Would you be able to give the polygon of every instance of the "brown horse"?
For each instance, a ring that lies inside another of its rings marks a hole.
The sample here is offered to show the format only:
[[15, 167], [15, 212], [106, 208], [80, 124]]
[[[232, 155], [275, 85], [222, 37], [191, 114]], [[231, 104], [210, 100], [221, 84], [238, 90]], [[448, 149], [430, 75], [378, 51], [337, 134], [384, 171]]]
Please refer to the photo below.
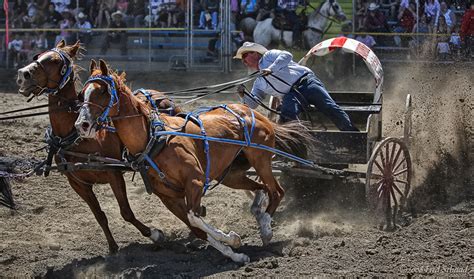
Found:
[[[48, 93], [49, 113], [52, 135], [64, 139], [75, 133], [74, 124], [78, 116], [76, 109], [79, 100], [77, 95], [75, 82], [78, 78], [78, 68], [72, 61], [79, 56], [82, 49], [79, 43], [68, 46], [62, 41], [53, 49], [40, 54], [32, 63], [18, 70], [17, 82], [20, 87], [18, 92], [28, 98], [32, 94], [36, 96]], [[93, 184], [102, 184], [109, 183], [119, 205], [121, 214], [124, 219], [132, 224], [145, 236], [157, 242], [163, 239], [163, 233], [159, 230], [147, 226], [135, 218], [134, 214], [130, 207], [127, 197], [125, 182], [121, 171], [97, 171], [82, 170], [64, 172], [73, 190], [87, 203], [105, 234], [109, 246], [109, 250], [112, 254], [118, 250], [118, 246], [109, 228], [107, 218], [101, 208], [92, 188]], [[83, 140], [66, 148], [69, 151], [87, 154], [98, 154], [105, 157], [120, 159], [122, 154], [123, 146], [116, 134], [104, 131], [98, 132], [94, 138]], [[165, 99], [159, 103], [159, 108], [166, 110], [173, 105], [171, 100]], [[84, 160], [73, 155], [64, 155], [64, 159], [68, 162], [79, 162]], [[55, 155], [56, 163], [61, 163], [60, 156]], [[177, 112], [181, 110], [176, 108]]]
[[[264, 244], [268, 243], [272, 236], [270, 224], [272, 216], [284, 195], [284, 191], [272, 174], [272, 153], [256, 148], [244, 147], [218, 142], [209, 142], [208, 154], [211, 160], [207, 160], [204, 141], [182, 136], [168, 136], [164, 148], [150, 162], [151, 167], [148, 173], [153, 184], [153, 191], [175, 215], [179, 218], [200, 238], [208, 241], [214, 247], [226, 256], [237, 262], [248, 262], [249, 258], [244, 254], [234, 253], [230, 247], [237, 248], [241, 245], [240, 236], [233, 232], [226, 234], [204, 222], [200, 215], [200, 205], [206, 181], [220, 178], [233, 161], [237, 153], [242, 152], [247, 164], [238, 164], [239, 169], [228, 173], [222, 183], [228, 187], [253, 191], [262, 190], [269, 196], [268, 206], [258, 219], [260, 226], [267, 228], [261, 232]], [[110, 117], [120, 139], [132, 155], [142, 154], [148, 144], [150, 137], [150, 119], [161, 121], [167, 131], [174, 129], [170, 127], [180, 127], [179, 131], [196, 135], [203, 134], [200, 126], [193, 121], [187, 121], [183, 118], [160, 114], [156, 119], [149, 108], [132, 95], [121, 76], [111, 71], [102, 59], [99, 69], [93, 60], [90, 67], [91, 76], [82, 91], [84, 102], [75, 126], [82, 137], [88, 138], [96, 133], [96, 123], [105, 117]], [[248, 129], [253, 130], [250, 142], [273, 148], [276, 144], [287, 147], [310, 144], [311, 136], [302, 125], [291, 123], [281, 125], [270, 122], [267, 118], [244, 105], [228, 105], [229, 110], [220, 108], [201, 114], [196, 121], [201, 121], [207, 136], [235, 140], [245, 139], [243, 127], [244, 123], [238, 119], [243, 118]], [[251, 167], [255, 169], [263, 183], [256, 182], [246, 177], [246, 170]]]

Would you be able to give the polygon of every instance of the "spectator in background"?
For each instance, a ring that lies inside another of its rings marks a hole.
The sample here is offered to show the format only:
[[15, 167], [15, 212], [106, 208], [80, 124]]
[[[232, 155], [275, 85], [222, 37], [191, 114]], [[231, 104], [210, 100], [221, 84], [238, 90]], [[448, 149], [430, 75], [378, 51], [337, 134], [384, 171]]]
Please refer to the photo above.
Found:
[[176, 7], [172, 13], [172, 18], [171, 22], [172, 26], [177, 27], [185, 27], [186, 14], [187, 8], [187, 0], [176, 0]]
[[231, 19], [231, 21], [236, 27], [237, 25], [237, 23], [240, 22], [240, 6], [239, 4], [240, 0], [230, 0]]
[[77, 36], [80, 41], [85, 45], [88, 46], [92, 38], [91, 35], [92, 31], [92, 27], [91, 23], [87, 20], [86, 15], [82, 12], [80, 12], [77, 16], [77, 21], [74, 27], [81, 30], [77, 32]]
[[166, 1], [168, 0], [150, 0], [148, 7], [149, 12], [151, 13], [151, 18], [149, 13], [145, 18], [145, 21], [148, 22], [149, 27], [150, 26], [157, 26], [162, 28], [167, 26], [168, 20], [167, 3]]
[[388, 12], [388, 19], [391, 20], [396, 20], [397, 16], [397, 9], [400, 5], [398, 0], [385, 0], [381, 5], [382, 8], [387, 10]]
[[293, 46], [302, 47], [303, 45], [302, 37], [303, 25], [296, 13], [296, 11], [299, 6], [299, 0], [278, 0], [276, 9], [276, 13], [281, 12], [292, 27], [292, 36]]
[[23, 28], [25, 27], [24, 20], [25, 16], [27, 16], [27, 4], [25, 1], [21, 0], [16, 0], [15, 2], [14, 0], [13, 10], [11, 18], [12, 18], [12, 24], [11, 28]]
[[366, 18], [367, 14], [367, 8], [368, 3], [366, 1], [362, 0], [357, 0], [356, 5], [356, 28], [358, 28], [363, 27], [365, 18]]
[[424, 11], [427, 17], [427, 23], [433, 25], [434, 25], [437, 14], [438, 14], [440, 9], [440, 5], [438, 0], [426, 0], [424, 8]]
[[23, 47], [23, 41], [20, 37], [18, 33], [15, 33], [12, 40], [8, 43], [8, 46], [9, 56], [12, 57], [13, 63], [13, 67], [16, 68], [20, 65], [22, 58], [21, 56]]
[[[373, 48], [376, 44], [376, 43], [375, 39], [371, 36], [367, 34], [361, 34], [356, 36], [355, 40], [361, 42], [370, 48]], [[359, 30], [360, 33], [365, 33], [368, 31], [363, 27], [362, 26]]]
[[49, 44], [47, 39], [46, 36], [46, 32], [37, 32], [34, 41], [34, 48], [33, 52], [35, 53], [39, 53], [43, 52], [49, 48]]
[[126, 18], [128, 27], [133, 27], [137, 28], [143, 26], [142, 24], [145, 16], [145, 1], [143, 0], [132, 0], [129, 2], [128, 9], [128, 17]]
[[44, 27], [47, 28], [57, 28], [62, 18], [61, 14], [55, 10], [54, 5], [52, 3], [48, 5], [48, 9], [45, 13], [45, 22]]
[[257, 0], [241, 0], [240, 9], [242, 19], [243, 18], [247, 17], [251, 17], [255, 19], [258, 11]]
[[471, 0], [470, 7], [470, 9], [467, 9], [462, 19], [460, 34], [461, 40], [462, 40], [465, 51], [466, 57], [472, 57], [474, 54], [474, 0]]
[[31, 34], [30, 32], [26, 32], [23, 39], [23, 46], [21, 50], [20, 49], [21, 55], [21, 57], [23, 61], [28, 61], [32, 60], [33, 54], [34, 43], [34, 39]]
[[198, 28], [203, 29], [209, 29], [209, 24], [213, 30], [217, 29], [218, 18], [219, 4], [219, 0], [202, 0], [201, 3], [202, 10], [200, 14], [199, 24]]
[[97, 16], [95, 19], [95, 27], [102, 28], [100, 27], [109, 26], [111, 23], [111, 15], [114, 10], [115, 6], [115, 0], [100, 0], [95, 4], [98, 5], [98, 11]]
[[[379, 6], [375, 3], [371, 2], [368, 8], [368, 13], [364, 21], [364, 26], [367, 32], [384, 33], [390, 32], [390, 29], [388, 25], [387, 20], [384, 14], [379, 10]], [[374, 36], [374, 39], [380, 44], [384, 44], [386, 38], [382, 36]]]
[[53, 4], [56, 11], [61, 14], [64, 10], [68, 9], [69, 10], [71, 2], [71, 0], [51, 0], [50, 2]]
[[258, 5], [258, 13], [256, 19], [257, 21], [261, 21], [266, 19], [267, 18], [273, 18], [275, 17], [275, 13], [276, 1], [274, 0], [259, 0]]
[[[415, 56], [424, 57], [428, 54], [429, 50], [428, 37], [423, 35], [414, 35], [411, 41], [409, 41], [410, 56]], [[413, 28], [412, 33], [416, 33], [431, 34], [431, 27], [427, 21], [427, 17], [424, 13], [418, 20], [418, 27], [416, 22]]]
[[389, 32], [390, 30], [385, 16], [380, 10], [379, 12], [379, 7], [376, 3], [372, 2], [369, 6], [368, 9], [368, 13], [364, 21], [364, 25], [365, 29], [369, 32]]
[[448, 32], [451, 32], [452, 28], [455, 26], [456, 22], [455, 14], [449, 9], [448, 8], [447, 4], [443, 1], [440, 5], [440, 9], [437, 14], [435, 22], [435, 26], [437, 26], [439, 22], [439, 18], [442, 14], [444, 17], [444, 18], [449, 30]]
[[448, 26], [444, 16], [440, 15], [438, 19], [438, 23], [436, 31], [436, 35], [437, 35], [435, 39], [436, 43], [435, 49], [437, 58], [441, 60], [446, 60], [450, 52], [449, 42], [450, 36], [449, 26]]
[[[412, 32], [414, 26], [416, 22], [416, 8], [415, 3], [411, 2], [407, 7], [401, 5], [399, 13], [397, 19], [398, 17], [398, 25], [394, 30], [395, 33], [403, 33]], [[395, 43], [399, 48], [402, 44], [402, 39], [397, 34], [394, 38]]]
[[454, 27], [451, 33], [451, 35], [449, 41], [450, 48], [453, 58], [458, 59], [461, 57], [461, 40], [458, 27]]
[[[122, 56], [123, 55], [127, 55], [127, 34], [125, 30], [119, 31], [108, 31], [106, 36], [103, 41], [100, 54], [104, 55], [109, 47], [110, 47], [110, 43], [118, 43], [120, 46]], [[126, 24], [124, 20], [124, 14], [120, 11], [115, 11], [111, 16], [112, 20], [108, 28], [117, 28], [124, 29], [126, 28]]]
[[119, 10], [126, 15], [127, 15], [128, 12], [129, 2], [128, 0], [117, 0], [116, 4], [115, 5], [115, 10]]
[[61, 29], [60, 33], [57, 37], [56, 35], [55, 45], [57, 45], [61, 40], [65, 40], [66, 44], [71, 44], [72, 42], [72, 35], [71, 31], [66, 31], [66, 29], [69, 29], [73, 27], [75, 23], [72, 14], [69, 9], [66, 9], [61, 13], [62, 19], [59, 24], [59, 28]]

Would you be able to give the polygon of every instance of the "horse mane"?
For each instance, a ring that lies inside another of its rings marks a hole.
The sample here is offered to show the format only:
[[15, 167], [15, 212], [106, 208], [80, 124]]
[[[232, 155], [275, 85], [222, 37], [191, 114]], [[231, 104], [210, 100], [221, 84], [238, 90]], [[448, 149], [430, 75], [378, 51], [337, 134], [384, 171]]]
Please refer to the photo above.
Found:
[[131, 90], [129, 86], [126, 85], [126, 72], [124, 71], [123, 70], [120, 74], [116, 71], [112, 71], [112, 72], [108, 74], [114, 79], [116, 87], [117, 93], [120, 94], [127, 96], [131, 101], [132, 105], [138, 109], [140, 113], [144, 115], [148, 115], [150, 112], [150, 110], [146, 103], [133, 95]]
[[[72, 63], [72, 69], [74, 76], [74, 87], [76, 88], [76, 92], [80, 92], [83, 87], [82, 78], [81, 80], [80, 73], [84, 71], [85, 71], [85, 69], [79, 65], [75, 63]], [[73, 62], [76, 61], [81, 61], [84, 56], [86, 51], [85, 47], [81, 44], [75, 55], [76, 56], [71, 56]], [[66, 45], [61, 48], [59, 48], [68, 54], [69, 55], [70, 54], [73, 47], [73, 45]]]

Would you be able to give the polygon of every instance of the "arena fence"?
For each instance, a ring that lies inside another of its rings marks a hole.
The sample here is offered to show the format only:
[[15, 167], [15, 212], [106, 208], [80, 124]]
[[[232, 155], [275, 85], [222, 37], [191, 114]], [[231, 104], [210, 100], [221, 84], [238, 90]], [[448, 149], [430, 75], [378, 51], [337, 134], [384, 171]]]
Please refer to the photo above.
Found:
[[[232, 70], [233, 61], [232, 57], [236, 50], [240, 39], [239, 32], [231, 22], [230, 0], [221, 0], [217, 28], [199, 29], [199, 14], [194, 14], [194, 1], [189, 1], [185, 21], [184, 28], [155, 28], [151, 27], [141, 28], [112, 29], [106, 28], [95, 28], [90, 31], [90, 41], [85, 46], [87, 50], [85, 60], [102, 58], [110, 62], [119, 69], [130, 70], [142, 70], [209, 71], [228, 72]], [[397, 61], [401, 62], [414, 60], [431, 61], [436, 57], [436, 39], [446, 35], [419, 33], [355, 33], [354, 10], [354, 2], [340, 0], [348, 16], [353, 22], [352, 32], [340, 32], [340, 24], [333, 25], [324, 35], [324, 39], [342, 35], [353, 37], [360, 35], [369, 34], [377, 40], [375, 51], [382, 61]], [[11, 29], [6, 25], [5, 29], [0, 29], [3, 40], [0, 57], [0, 67], [9, 68], [15, 68], [21, 64], [30, 61], [34, 54], [53, 47], [57, 37], [62, 33], [70, 33], [69, 42], [72, 43], [83, 36], [83, 30], [77, 29]], [[21, 54], [17, 55], [9, 51], [5, 41], [7, 33], [11, 42], [17, 35], [31, 39], [46, 38], [47, 42], [40, 47], [23, 49]], [[112, 43], [104, 53], [103, 46], [109, 32], [126, 31], [126, 44], [127, 54], [123, 53], [118, 43]], [[445, 61], [463, 60], [463, 54], [454, 47]]]

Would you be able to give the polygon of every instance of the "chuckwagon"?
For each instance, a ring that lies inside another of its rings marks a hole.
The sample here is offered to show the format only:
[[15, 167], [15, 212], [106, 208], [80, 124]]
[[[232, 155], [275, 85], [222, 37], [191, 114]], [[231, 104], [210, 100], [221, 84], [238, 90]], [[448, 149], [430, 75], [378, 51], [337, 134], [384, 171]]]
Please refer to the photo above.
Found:
[[[375, 215], [385, 217], [385, 228], [393, 228], [401, 211], [404, 207], [411, 186], [412, 167], [409, 149], [409, 142], [411, 130], [411, 98], [409, 93], [406, 97], [406, 102], [404, 120], [404, 133], [402, 138], [384, 137], [382, 133], [383, 92], [383, 70], [379, 60], [372, 50], [362, 43], [349, 38], [341, 37], [323, 41], [315, 46], [298, 62], [303, 65], [313, 56], [325, 56], [338, 48], [347, 53], [353, 53], [363, 59], [375, 81], [375, 90], [371, 92], [339, 91], [332, 95], [340, 107], [347, 112], [360, 131], [340, 131], [326, 118], [313, 107], [309, 108], [303, 117], [306, 121], [311, 123], [310, 128], [316, 142], [315, 147], [308, 152], [309, 159], [317, 164], [315, 167], [307, 167], [301, 164], [292, 165], [276, 163], [274, 168], [281, 173], [281, 177], [305, 177], [323, 179], [330, 179], [337, 177], [365, 180], [366, 196], [369, 209], [374, 211]], [[278, 99], [271, 98], [269, 106], [275, 109], [278, 105]], [[276, 120], [276, 113], [270, 113], [269, 117]], [[288, 183], [295, 179], [285, 179], [287, 187], [291, 187]], [[313, 119], [318, 119], [318, 127], [313, 124]]]

